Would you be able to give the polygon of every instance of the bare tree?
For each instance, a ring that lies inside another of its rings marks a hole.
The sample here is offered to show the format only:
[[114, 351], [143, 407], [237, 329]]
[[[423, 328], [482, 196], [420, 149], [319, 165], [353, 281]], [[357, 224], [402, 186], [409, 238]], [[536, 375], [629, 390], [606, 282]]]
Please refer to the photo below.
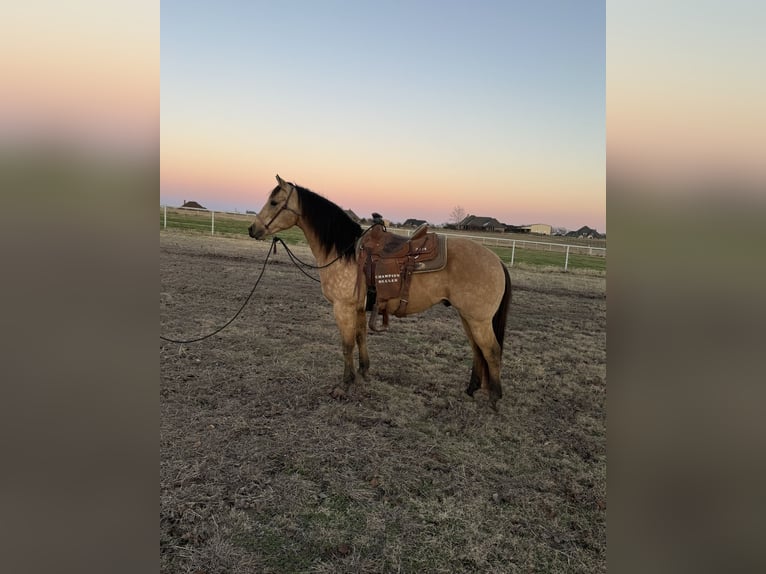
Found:
[[450, 221], [455, 224], [459, 223], [465, 218], [466, 214], [465, 209], [461, 206], [458, 205], [453, 208], [450, 215]]

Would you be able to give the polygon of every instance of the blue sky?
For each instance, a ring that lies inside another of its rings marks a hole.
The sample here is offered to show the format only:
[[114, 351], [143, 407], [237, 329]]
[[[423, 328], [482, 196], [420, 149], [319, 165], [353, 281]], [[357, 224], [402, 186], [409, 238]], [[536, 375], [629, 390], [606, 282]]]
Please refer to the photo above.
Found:
[[442, 224], [457, 204], [469, 213], [494, 216], [507, 223], [547, 223], [574, 228], [585, 224], [605, 231], [605, 2], [220, 2], [214, 3], [163, 1], [161, 5], [161, 97], [162, 201], [172, 204], [192, 198], [214, 209], [259, 209], [277, 174], [319, 192], [362, 216], [378, 210], [394, 221], [415, 217]]

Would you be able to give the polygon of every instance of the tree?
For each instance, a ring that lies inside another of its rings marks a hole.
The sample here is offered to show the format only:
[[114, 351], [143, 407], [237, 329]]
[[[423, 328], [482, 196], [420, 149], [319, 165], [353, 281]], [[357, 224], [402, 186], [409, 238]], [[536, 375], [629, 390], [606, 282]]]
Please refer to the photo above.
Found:
[[455, 224], [459, 223], [466, 217], [466, 213], [463, 207], [458, 205], [454, 207], [450, 215], [450, 221]]

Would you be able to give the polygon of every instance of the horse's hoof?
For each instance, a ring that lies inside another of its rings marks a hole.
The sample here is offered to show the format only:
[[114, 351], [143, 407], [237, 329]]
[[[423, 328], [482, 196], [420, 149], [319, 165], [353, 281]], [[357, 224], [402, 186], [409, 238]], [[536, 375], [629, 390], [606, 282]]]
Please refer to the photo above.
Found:
[[338, 400], [345, 400], [347, 399], [347, 395], [346, 391], [341, 388], [336, 386], [337, 387], [334, 387], [330, 393], [330, 395], [333, 399]]

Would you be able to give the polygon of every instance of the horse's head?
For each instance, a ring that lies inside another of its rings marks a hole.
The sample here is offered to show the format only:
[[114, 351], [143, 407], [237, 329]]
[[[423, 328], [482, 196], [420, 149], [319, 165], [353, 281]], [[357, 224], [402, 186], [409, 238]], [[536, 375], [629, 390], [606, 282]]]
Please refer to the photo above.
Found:
[[276, 177], [278, 184], [272, 191], [268, 199], [256, 216], [254, 221], [249, 228], [249, 233], [251, 237], [258, 239], [296, 225], [300, 216], [299, 207], [300, 203], [295, 185], [285, 181], [278, 174]]

